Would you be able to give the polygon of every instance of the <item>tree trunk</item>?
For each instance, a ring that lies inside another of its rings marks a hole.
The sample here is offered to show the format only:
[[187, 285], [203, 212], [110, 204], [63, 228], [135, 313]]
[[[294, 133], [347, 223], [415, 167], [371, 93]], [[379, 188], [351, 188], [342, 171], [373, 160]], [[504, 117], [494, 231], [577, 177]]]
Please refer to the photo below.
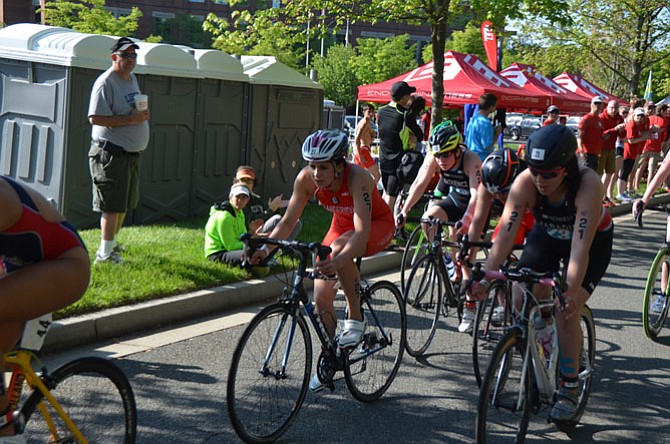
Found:
[[431, 129], [442, 122], [442, 112], [444, 93], [443, 73], [444, 71], [444, 53], [447, 27], [445, 19], [436, 24], [431, 25], [432, 50], [433, 60], [432, 84], [431, 101], [432, 99]]

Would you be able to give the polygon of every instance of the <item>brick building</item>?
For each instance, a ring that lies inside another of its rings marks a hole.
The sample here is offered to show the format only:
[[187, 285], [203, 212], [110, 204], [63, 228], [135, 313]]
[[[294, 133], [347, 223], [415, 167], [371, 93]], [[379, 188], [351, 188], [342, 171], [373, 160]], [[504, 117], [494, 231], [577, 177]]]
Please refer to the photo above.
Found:
[[[139, 39], [152, 35], [161, 35], [166, 43], [189, 45], [193, 47], [208, 47], [209, 37], [202, 31], [201, 24], [210, 11], [221, 17], [229, 17], [230, 7], [225, 0], [106, 0], [104, 7], [117, 16], [128, 14], [133, 6], [139, 7], [143, 14], [136, 35]], [[404, 24], [391, 23], [363, 24], [358, 23], [348, 27], [348, 41], [353, 42], [360, 37], [368, 37], [383, 38], [407, 33], [413, 41], [419, 42], [417, 50], [420, 54], [422, 44], [430, 41], [430, 26], [411, 26]], [[39, 23], [41, 18], [37, 11], [40, 6], [40, 0], [0, 0], [0, 21], [6, 25], [21, 23]], [[250, 9], [273, 7], [273, 3], [279, 4], [278, 0], [245, 0]], [[340, 30], [335, 38], [344, 43], [346, 30]]]

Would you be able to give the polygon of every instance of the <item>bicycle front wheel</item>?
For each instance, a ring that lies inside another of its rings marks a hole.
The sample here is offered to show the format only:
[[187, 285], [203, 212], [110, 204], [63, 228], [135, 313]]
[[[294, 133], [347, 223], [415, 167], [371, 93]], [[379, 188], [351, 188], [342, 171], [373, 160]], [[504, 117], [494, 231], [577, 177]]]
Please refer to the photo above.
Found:
[[407, 320], [407, 331], [406, 348], [408, 353], [414, 357], [421, 356], [428, 348], [434, 336], [439, 318], [442, 296], [446, 288], [446, 282], [439, 270], [434, 256], [429, 254], [421, 257], [413, 267], [408, 279], [404, 293], [405, 309]]
[[305, 320], [287, 305], [280, 303], [268, 306], [255, 316], [242, 335], [235, 349], [228, 377], [227, 390], [227, 403], [229, 416], [234, 429], [245, 442], [260, 443], [275, 441], [288, 429], [300, 409], [306, 395], [311, 368], [312, 352], [310, 334]]
[[526, 359], [527, 351], [527, 343], [522, 337], [522, 332], [517, 328], [513, 328], [500, 340], [492, 356], [481, 385], [476, 422], [476, 442], [480, 444], [487, 443], [524, 443], [530, 417], [532, 388], [535, 384], [530, 359]]
[[473, 338], [472, 349], [473, 367], [478, 386], [481, 387], [481, 383], [492, 354], [499, 341], [511, 325], [511, 289], [511, 285], [503, 281], [493, 281], [490, 286], [486, 300], [479, 302], [477, 308], [477, 312], [473, 329]]
[[[109, 360], [95, 357], [86, 357], [67, 363], [49, 375], [43, 377], [46, 386], [84, 437], [90, 443], [134, 443], [136, 439], [137, 417], [135, 398], [129, 381], [121, 369]], [[68, 429], [65, 423], [41, 392], [35, 391], [29, 396], [21, 410], [26, 422], [24, 435], [28, 438], [28, 442], [44, 443], [49, 442], [57, 443], [79, 442], [72, 431]], [[51, 429], [48, 422], [52, 422]]]
[[348, 355], [348, 364], [344, 369], [345, 380], [350, 391], [355, 398], [363, 402], [370, 402], [379, 399], [386, 391], [394, 380], [401, 362], [405, 346], [405, 334], [406, 326], [403, 300], [399, 290], [393, 283], [386, 281], [378, 281], [370, 287], [367, 294], [363, 293], [362, 312], [367, 321], [367, 329], [362, 342]]
[[668, 298], [668, 291], [670, 287], [668, 284], [668, 256], [670, 253], [670, 249], [666, 248], [662, 248], [657, 254], [650, 269], [647, 280], [644, 295], [642, 314], [643, 325], [645, 333], [649, 339], [655, 340], [662, 329], [667, 316], [669, 307]]
[[414, 264], [423, 256], [428, 253], [429, 248], [429, 244], [424, 233], [421, 225], [418, 225], [411, 233], [407, 241], [402, 255], [400, 271], [400, 280], [401, 284], [400, 289], [404, 292], [408, 277]]

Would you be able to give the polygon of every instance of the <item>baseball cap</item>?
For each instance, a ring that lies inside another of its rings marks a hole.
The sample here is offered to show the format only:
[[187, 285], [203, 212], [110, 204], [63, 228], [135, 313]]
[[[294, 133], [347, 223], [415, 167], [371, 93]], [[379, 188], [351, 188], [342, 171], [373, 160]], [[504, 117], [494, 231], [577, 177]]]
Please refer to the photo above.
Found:
[[392, 85], [390, 90], [391, 96], [393, 100], [398, 100], [407, 95], [416, 92], [416, 88], [403, 81], [399, 81]]
[[110, 48], [112, 53], [125, 51], [129, 48], [132, 47], [137, 50], [139, 47], [134, 41], [127, 37], [121, 37], [116, 41], [114, 45]]
[[597, 95], [593, 97], [591, 101], [591, 104], [604, 103], [603, 98], [599, 95]]
[[245, 185], [241, 184], [236, 184], [231, 187], [229, 195], [231, 196], [235, 196], [244, 195], [248, 197], [250, 196], [250, 194], [249, 190]]
[[634, 112], [634, 116], [642, 115], [643, 117], [645, 114], [645, 112], [643, 108], [641, 107], [637, 107], [639, 108], [635, 108]]
[[245, 178], [250, 179], [255, 181], [256, 176], [254, 171], [248, 168], [240, 168], [236, 173], [236, 179], [240, 180]]
[[554, 112], [558, 113], [560, 112], [558, 107], [555, 105], [551, 105], [547, 110], [547, 112], [548, 114]]

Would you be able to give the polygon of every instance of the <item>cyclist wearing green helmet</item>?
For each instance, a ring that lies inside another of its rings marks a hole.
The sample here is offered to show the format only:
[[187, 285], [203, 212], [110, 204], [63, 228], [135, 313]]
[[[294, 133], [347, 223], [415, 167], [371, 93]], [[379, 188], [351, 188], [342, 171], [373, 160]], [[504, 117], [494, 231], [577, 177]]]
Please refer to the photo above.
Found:
[[[431, 217], [444, 221], [460, 221], [459, 233], [467, 233], [475, 206], [477, 191], [481, 178], [481, 161], [478, 155], [464, 147], [461, 134], [451, 121], [446, 121], [435, 127], [432, 132], [428, 142], [428, 151], [417, 177], [410, 187], [406, 202], [400, 212], [399, 223], [403, 223], [412, 207], [419, 201], [435, 173], [439, 173], [440, 179], [436, 188], [436, 196], [444, 196], [440, 201], [433, 201], [422, 217]], [[470, 330], [473, 324], [476, 305], [474, 299], [467, 304], [462, 323], [459, 327], [459, 331], [466, 332]], [[424, 225], [424, 230], [429, 240], [433, 238], [435, 229]], [[455, 257], [455, 250], [451, 256]]]

